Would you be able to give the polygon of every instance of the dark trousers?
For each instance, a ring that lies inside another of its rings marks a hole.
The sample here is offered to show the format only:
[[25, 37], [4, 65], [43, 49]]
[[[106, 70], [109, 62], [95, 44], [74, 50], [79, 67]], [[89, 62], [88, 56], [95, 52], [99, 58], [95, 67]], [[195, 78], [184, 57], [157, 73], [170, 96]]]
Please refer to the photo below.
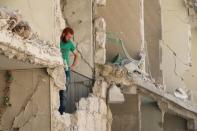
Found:
[[71, 72], [70, 74], [70, 69], [66, 70], [68, 71], [65, 70], [66, 78], [66, 86], [65, 84], [66, 88], [65, 90], [61, 90], [59, 91], [60, 103], [59, 111], [62, 116], [63, 112], [67, 111], [66, 110], [66, 96], [67, 90], [70, 82]]

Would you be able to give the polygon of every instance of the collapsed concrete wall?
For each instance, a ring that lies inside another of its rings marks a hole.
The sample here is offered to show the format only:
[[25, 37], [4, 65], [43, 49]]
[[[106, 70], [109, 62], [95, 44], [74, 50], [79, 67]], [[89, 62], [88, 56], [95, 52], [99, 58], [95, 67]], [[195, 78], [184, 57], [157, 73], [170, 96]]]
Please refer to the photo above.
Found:
[[[9, 91], [10, 92], [8, 97], [10, 105], [9, 106], [5, 106], [3, 102], [3, 99], [1, 99], [1, 105], [0, 114], [1, 112], [0, 121], [1, 119], [0, 126], [0, 130], [7, 131], [15, 130], [18, 131], [37, 131], [35, 130], [49, 131], [50, 129], [50, 99], [49, 77], [44, 69], [34, 69], [32, 70], [16, 70], [11, 71], [13, 80], [10, 84]], [[6, 85], [5, 71], [1, 71], [0, 75], [1, 87], [1, 92], [0, 97], [4, 99], [4, 94], [1, 93], [5, 91]]]
[[[46, 79], [40, 79], [40, 77], [32, 78], [27, 77], [26, 79], [33, 79], [32, 83], [27, 84], [34, 84], [41, 80], [41, 86], [36, 86], [31, 88], [32, 94], [29, 101], [27, 101], [24, 108], [16, 115], [11, 118], [1, 117], [5, 120], [2, 128], [11, 129], [12, 127], [16, 130], [28, 130], [79, 131], [89, 130], [90, 131], [110, 131], [112, 125], [112, 130], [140, 130], [143, 125], [146, 127], [146, 122], [141, 125], [140, 114], [141, 116], [140, 102], [138, 94], [144, 93], [154, 98], [154, 100], [162, 103], [161, 105], [167, 105], [165, 111], [172, 111], [193, 120], [196, 119], [196, 109], [192, 103], [187, 102], [177, 99], [171, 94], [165, 93], [164, 86], [153, 82], [146, 73], [136, 67], [132, 71], [127, 68], [109, 65], [99, 66], [99, 64], [105, 64], [106, 56], [106, 33], [111, 32], [119, 32], [118, 36], [126, 42], [126, 46], [133, 57], [136, 58], [136, 54], [142, 49], [144, 40], [143, 31], [144, 30], [142, 20], [143, 1], [137, 1], [115, 2], [109, 1], [108, 6], [98, 10], [98, 14], [103, 15], [105, 19], [95, 16], [94, 12], [95, 8], [95, 4], [101, 5], [105, 5], [106, 1], [98, 0], [94, 1], [88, 0], [61, 0], [62, 11], [66, 25], [74, 28], [75, 32], [74, 42], [81, 57], [77, 67], [76, 71], [91, 78], [94, 70], [94, 61], [96, 64], [96, 77], [97, 79], [93, 88], [93, 93], [87, 98], [82, 98], [76, 105], [76, 113], [70, 114], [65, 113], [61, 116], [58, 111], [59, 103], [59, 90], [65, 89], [65, 76], [59, 51], [58, 52], [56, 47], [55, 57], [49, 59], [49, 57], [54, 55], [49, 52], [46, 53], [35, 45], [31, 46], [23, 40], [14, 37], [14, 43], [9, 31], [1, 32], [2, 47], [2, 52], [7, 52], [7, 57], [14, 58], [18, 52], [9, 52], [9, 48], [5, 48], [6, 43], [13, 47], [15, 41], [17, 44], [16, 49], [21, 49], [17, 46], [24, 44], [28, 46], [21, 46], [26, 55], [27, 50], [40, 59], [36, 61], [27, 55], [20, 60], [22, 60], [27, 57], [28, 62], [41, 64], [45, 67], [56, 67], [54, 68], [48, 68], [47, 73], [40, 69], [35, 71], [45, 75]], [[163, 59], [161, 67], [165, 73], [164, 76], [167, 87], [167, 91], [174, 91], [175, 87], [183, 85], [181, 78], [177, 77], [176, 70], [180, 71], [179, 73], [183, 74], [186, 68], [182, 69], [183, 64], [178, 65], [175, 61], [169, 64], [175, 65], [175, 72], [172, 72], [174, 66], [169, 67], [167, 58], [173, 58], [180, 62], [179, 55], [183, 58], [184, 62], [190, 65], [189, 50], [189, 25], [180, 19], [179, 16], [189, 18], [185, 14], [185, 9], [182, 4], [178, 1], [161, 1], [162, 5], [161, 12], [164, 32], [163, 33], [162, 47]], [[117, 104], [108, 106], [108, 98], [110, 86], [113, 82], [119, 85], [119, 93], [130, 94], [136, 95], [125, 95], [126, 101], [122, 104]], [[60, 19], [61, 12], [57, 12], [61, 6], [55, 2], [56, 8], [58, 17], [54, 18], [55, 22], [59, 23], [63, 23]], [[58, 27], [52, 27], [56, 35], [47, 34], [57, 40], [60, 32]], [[183, 40], [177, 42], [172, 35], [178, 34]], [[39, 106], [49, 100], [50, 104], [43, 108]], [[179, 31], [174, 30], [174, 26], [178, 20]], [[182, 50], [182, 48], [174, 49], [178, 43], [183, 47], [188, 47]], [[113, 52], [119, 52], [109, 49], [110, 57], [113, 57]], [[45, 50], [53, 48], [48, 43]], [[42, 101], [37, 99], [42, 96], [47, 98]], [[42, 87], [51, 87], [46, 90], [40, 91]], [[94, 21], [94, 28], [92, 28], [92, 18], [96, 18]], [[19, 78], [14, 85], [19, 86], [21, 85], [16, 83], [22, 80]], [[168, 7], [176, 13], [169, 13]], [[156, 125], [156, 121], [154, 127], [160, 129], [160, 125]], [[116, 21], [120, 21], [120, 26], [117, 26]], [[130, 27], [124, 26], [131, 23], [133, 23]], [[11, 2], [14, 6], [15, 7], [16, 2]], [[106, 24], [110, 26], [106, 30]], [[131, 47], [130, 41], [134, 42]], [[133, 14], [129, 13], [131, 8]], [[10, 4], [10, 0], [6, 3], [6, 4]], [[175, 80], [170, 80], [172, 76]], [[153, 110], [159, 114], [158, 110]], [[122, 18], [122, 12], [125, 15]], [[43, 60], [43, 64], [39, 62]], [[15, 90], [15, 94], [19, 93]], [[34, 101], [36, 108], [34, 109]], [[12, 122], [8, 121], [12, 118]], [[38, 125], [42, 122], [42, 126]], [[95, 47], [92, 43], [95, 42]], [[178, 81], [182, 82], [175, 84]], [[145, 107], [146, 109], [152, 107]], [[49, 112], [48, 115], [45, 110]], [[44, 125], [42, 121], [46, 122]], [[113, 17], [111, 20], [111, 14]], [[40, 32], [42, 34], [44, 30]], [[43, 51], [45, 53], [39, 53]], [[47, 95], [45, 91], [49, 93]], [[110, 12], [114, 13], [108, 14]], [[158, 47], [156, 44], [154, 46]], [[162, 113], [164, 112], [162, 108]], [[14, 115], [10, 113], [9, 115]]]
[[[175, 97], [173, 94], [166, 93], [164, 89], [161, 84], [160, 86], [156, 84], [147, 77], [144, 76], [138, 72], [131, 72], [129, 73], [126, 69], [122, 67], [118, 67], [114, 65], [104, 65], [99, 67], [98, 71], [99, 71], [100, 76], [104, 77], [107, 82], [110, 83], [116, 83], [121, 89], [122, 93], [128, 94], [139, 93], [137, 94], [142, 94], [146, 96], [150, 96], [155, 102], [157, 102], [162, 113], [161, 114], [161, 118], [162, 118], [161, 122], [163, 123], [163, 114], [166, 112], [171, 112], [175, 113], [184, 118], [187, 118], [187, 120], [191, 120], [192, 118], [192, 121], [196, 120], [196, 105], [188, 101], [184, 101]], [[192, 126], [191, 130], [196, 130], [196, 126]]]
[[2, 54], [5, 56], [10, 59], [15, 59], [25, 63], [29, 63], [33, 65], [37, 65], [43, 67], [54, 67], [59, 65], [63, 65], [63, 63], [60, 52], [59, 48], [52, 46], [48, 42], [35, 38], [37, 39], [29, 40], [24, 40], [20, 37], [14, 34], [13, 34], [6, 30], [0, 32], [0, 43], [1, 41], [0, 49], [1, 54]]
[[19, 62], [29, 63], [33, 65], [37, 65], [41, 67], [52, 67], [60, 65], [64, 65], [62, 60], [61, 55], [59, 48], [50, 42], [48, 41], [42, 40], [32, 29], [31, 25], [27, 22], [26, 22], [22, 16], [18, 11], [10, 9], [9, 7], [1, 7], [0, 10], [0, 30], [1, 28], [0, 36], [0, 40], [1, 44], [0, 47], [0, 53], [5, 56], [9, 59], [15, 59], [21, 61]]
[[57, 111], [58, 107], [58, 102], [59, 98], [58, 96], [54, 96], [58, 94], [57, 86], [52, 84], [53, 85], [51, 89], [53, 90], [52, 97], [53, 101], [52, 102], [52, 130], [55, 131], [85, 131], [83, 130], [92, 131], [110, 131], [111, 129], [112, 117], [111, 112], [109, 108], [106, 104], [107, 91], [108, 85], [106, 82], [101, 79], [96, 81], [94, 86], [93, 89], [93, 93], [88, 96], [90, 97], [86, 98], [83, 98], [79, 101], [76, 112], [72, 114], [65, 113], [62, 115]]

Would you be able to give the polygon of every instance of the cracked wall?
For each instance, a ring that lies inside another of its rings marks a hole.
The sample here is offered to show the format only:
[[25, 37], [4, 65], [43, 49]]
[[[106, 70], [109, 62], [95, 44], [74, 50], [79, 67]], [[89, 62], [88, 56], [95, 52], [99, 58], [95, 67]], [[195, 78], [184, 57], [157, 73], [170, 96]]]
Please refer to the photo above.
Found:
[[191, 98], [194, 103], [196, 103], [197, 101], [197, 89], [196, 91], [197, 83], [197, 75], [196, 77], [197, 71], [197, 58], [196, 60], [197, 56], [197, 43], [196, 45], [197, 40], [196, 35], [197, 37], [197, 30], [196, 26], [194, 26], [191, 31], [192, 35], [191, 39], [192, 41], [191, 49], [192, 65], [191, 69], [184, 74], [184, 80], [187, 87], [191, 90], [192, 94]]
[[[5, 111], [1, 116], [0, 130], [7, 131], [13, 130], [24, 131], [37, 131], [35, 130], [49, 131], [50, 129], [50, 105], [49, 76], [47, 75], [45, 70], [41, 69], [33, 69], [29, 70], [14, 70], [12, 71], [13, 77], [13, 82], [11, 83], [10, 90], [10, 97], [9, 95], [11, 106], [7, 107]], [[3, 78], [5, 74], [5, 71], [1, 71], [0, 75], [1, 77], [0, 82], [5, 83], [4, 79]], [[1, 84], [1, 91], [3, 91], [5, 85]], [[2, 92], [0, 96], [2, 99]], [[1, 105], [2, 107], [2, 103], [1, 101]]]
[[183, 77], [184, 73], [190, 68], [191, 64], [191, 43], [190, 39], [191, 37], [191, 33], [188, 14], [184, 4], [184, 1], [176, 0], [170, 1], [172, 0], [161, 0], [161, 4], [162, 34], [162, 40], [160, 43], [160, 45], [162, 49], [162, 60], [161, 65], [160, 67], [163, 72], [163, 76], [164, 82], [167, 88], [166, 91], [172, 94], [174, 93], [175, 89], [180, 88], [186, 89]]
[[[56, 81], [51, 80], [52, 100], [52, 131], [111, 131], [112, 116], [109, 108], [106, 103], [107, 92], [108, 84], [104, 81], [101, 79], [96, 81], [94, 86], [93, 89], [93, 93], [88, 96], [87, 98], [81, 98], [79, 102], [77, 104], [76, 102], [77, 108], [77, 110], [73, 113], [71, 114], [65, 113], [62, 115], [57, 111], [58, 107], [58, 103], [59, 99], [58, 94], [57, 96], [59, 89], [58, 91], [59, 86], [53, 83]], [[56, 72], [52, 78], [57, 78]]]
[[[0, 30], [1, 28], [0, 37], [0, 52], [2, 56], [3, 61], [1, 61], [1, 64], [2, 68], [12, 69], [25, 68], [48, 67], [62, 65], [63, 63], [61, 55], [60, 50], [58, 46], [54, 45], [54, 41], [52, 42], [47, 41], [49, 40], [44, 40], [40, 38], [40, 37], [33, 29], [20, 12], [20, 10], [15, 9], [11, 9], [11, 7], [0, 7]], [[57, 14], [56, 19], [58, 25], [61, 23], [58, 15]], [[10, 63], [15, 63], [20, 66], [15, 67], [9, 66], [12, 64]], [[57, 31], [57, 28], [54, 28], [56, 34], [59, 36]], [[14, 60], [11, 62], [8, 60], [10, 59]], [[8, 58], [6, 60], [4, 56]], [[19, 63], [23, 63], [25, 65], [23, 65]], [[38, 65], [39, 66], [34, 66], [34, 65]], [[18, 60], [19, 62], [15, 61]], [[59, 42], [59, 37], [58, 39]]]
[[[122, 67], [118, 67], [114, 65], [102, 65], [104, 66], [100, 66], [97, 70], [98, 71], [100, 76], [104, 77], [107, 82], [109, 83], [113, 83], [113, 82], [120, 86], [122, 92], [126, 94], [132, 94], [137, 91], [138, 94], [142, 94], [146, 96], [150, 96], [155, 102], [158, 102], [159, 107], [162, 111], [161, 115], [163, 115], [163, 112], [172, 112], [176, 114], [182, 118], [186, 118], [187, 120], [191, 120], [192, 118], [192, 121], [196, 120], [196, 109], [197, 111], [195, 104], [194, 104], [189, 101], [184, 101], [181, 99], [179, 99], [172, 94], [166, 92], [162, 86], [163, 85], [159, 86], [152, 81], [151, 82], [150, 78], [144, 76], [136, 72], [130, 73], [126, 69]], [[196, 128], [197, 127], [193, 126], [189, 129], [195, 130]]]
[[[195, 108], [191, 105], [175, 98], [172, 94], [177, 87], [184, 86], [183, 76], [190, 65], [190, 26], [188, 23], [188, 18], [184, 4], [177, 0], [172, 1], [168, 0], [161, 0], [162, 32], [162, 40], [160, 44], [162, 48], [162, 60], [161, 67], [164, 72], [164, 81], [167, 86], [167, 92], [171, 92], [171, 95], [165, 92], [163, 85], [157, 85], [152, 81], [140, 70], [133, 70], [138, 72], [130, 72], [122, 67], [111, 67], [107, 65], [100, 70], [98, 77], [93, 88], [93, 92], [87, 98], [83, 98], [76, 104], [77, 110], [72, 114], [65, 113], [62, 115], [58, 112], [59, 102], [59, 90], [63, 89], [65, 85], [65, 76], [63, 67], [48, 68], [46, 73], [43, 69], [31, 70], [18, 70], [13, 72], [14, 76], [17, 76], [11, 88], [11, 102], [15, 104], [7, 108], [2, 117], [2, 122], [0, 129], [5, 130], [9, 130], [12, 128], [23, 131], [29, 130], [56, 131], [110, 131], [112, 125], [112, 130], [141, 130], [140, 107], [140, 101], [138, 95], [125, 95], [126, 101], [124, 104], [109, 105], [107, 100], [108, 96], [109, 85], [113, 82], [127, 86], [120, 88], [123, 93], [140, 93], [137, 91], [145, 89], [152, 92], [147, 93], [159, 101], [164, 100], [168, 104], [172, 106], [167, 110], [172, 110], [179, 113], [184, 112], [183, 115], [188, 116], [195, 119], [195, 115], [191, 116], [191, 111], [187, 114], [182, 109], [191, 110], [194, 112]], [[60, 28], [55, 26], [51, 25], [54, 21], [58, 24], [64, 23], [69, 26], [75, 29], [74, 41], [80, 56], [76, 71], [92, 79], [94, 68], [94, 62], [98, 64], [105, 64], [106, 54], [106, 33], [112, 32], [116, 34], [126, 42], [126, 46], [132, 57], [137, 59], [137, 55], [144, 45], [142, 16], [143, 5], [141, 5], [143, 0], [125, 1], [121, 2], [109, 0], [106, 7], [95, 8], [93, 4], [106, 5], [106, 0], [98, 0], [94, 1], [90, 0], [61, 0], [61, 6], [62, 12], [56, 12], [60, 7], [59, 3], [48, 1], [50, 11], [45, 14], [54, 13], [59, 17], [52, 16], [49, 21], [50, 29], [38, 31], [45, 40], [44, 31], [53, 31], [46, 34], [47, 36], [51, 36], [52, 41], [58, 41], [58, 36]], [[153, 45], [154, 52], [151, 59], [153, 64], [154, 55], [158, 56], [159, 50], [159, 45], [160, 36], [153, 38], [155, 34], [160, 35], [160, 21], [158, 20], [156, 29], [149, 29], [151, 24], [146, 21], [149, 12], [145, 9], [145, 31], [147, 40]], [[121, 47], [108, 42], [107, 46], [110, 59], [119, 52]], [[27, 4], [17, 5], [16, 2], [7, 1], [3, 1], [5, 5], [11, 5], [15, 7], [23, 6], [22, 11], [24, 11], [30, 6]], [[22, 12], [32, 23], [32, 25], [36, 24], [34, 17], [29, 18], [28, 12]], [[181, 105], [180, 112], [175, 107], [167, 102], [169, 102]], [[154, 116], [158, 118], [154, 122], [154, 126], [159, 129], [160, 124], [156, 125], [159, 120], [158, 116]], [[36, 15], [36, 20], [41, 20], [42, 14]], [[151, 115], [148, 109], [153, 107], [145, 107], [147, 115]], [[46, 23], [39, 22], [44, 28], [48, 27]], [[142, 122], [143, 130], [149, 124]], [[60, 20], [63, 12], [64, 22]], [[94, 17], [94, 28], [92, 28], [92, 20]], [[32, 6], [37, 8], [36, 1]], [[160, 63], [157, 56], [156, 64]], [[3, 80], [2, 75], [0, 75], [0, 80]], [[106, 78], [99, 78], [103, 75]], [[158, 110], [151, 111], [158, 113]], [[192, 85], [193, 90], [196, 85]], [[145, 2], [145, 8], [148, 3]], [[97, 15], [103, 15], [99, 18]], [[50, 16], [46, 15], [45, 19]], [[192, 34], [195, 35], [194, 29]], [[98, 8], [98, 12], [94, 11]], [[160, 16], [156, 16], [157, 20]], [[39, 27], [35, 25], [35, 29]], [[92, 43], [95, 42], [95, 47]], [[157, 78], [157, 73], [154, 74]], [[177, 128], [172, 125], [172, 128]], [[151, 94], [153, 91], [155, 94]]]

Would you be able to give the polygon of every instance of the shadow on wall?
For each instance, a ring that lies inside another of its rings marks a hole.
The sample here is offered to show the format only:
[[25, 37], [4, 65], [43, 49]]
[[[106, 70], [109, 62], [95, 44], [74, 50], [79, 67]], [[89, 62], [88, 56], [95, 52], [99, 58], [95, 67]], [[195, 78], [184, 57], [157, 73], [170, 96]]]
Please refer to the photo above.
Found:
[[125, 98], [125, 102], [123, 103], [110, 104], [109, 106], [113, 116], [112, 131], [130, 131], [135, 130], [133, 131], [138, 131], [140, 130], [139, 125], [139, 99], [138, 95], [128, 95], [128, 94], [124, 96]]
[[187, 120], [176, 115], [168, 113], [166, 113], [164, 117], [164, 131], [188, 131], [187, 126]]

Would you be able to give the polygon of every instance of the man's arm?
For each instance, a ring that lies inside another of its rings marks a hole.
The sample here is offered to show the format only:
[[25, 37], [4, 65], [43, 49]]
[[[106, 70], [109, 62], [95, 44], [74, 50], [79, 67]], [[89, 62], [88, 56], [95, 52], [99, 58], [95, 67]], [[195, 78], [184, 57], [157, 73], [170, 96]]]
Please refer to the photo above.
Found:
[[70, 70], [73, 70], [77, 63], [78, 59], [78, 54], [76, 50], [75, 50], [72, 52], [74, 56], [74, 59], [73, 63], [70, 68], [72, 69]]

